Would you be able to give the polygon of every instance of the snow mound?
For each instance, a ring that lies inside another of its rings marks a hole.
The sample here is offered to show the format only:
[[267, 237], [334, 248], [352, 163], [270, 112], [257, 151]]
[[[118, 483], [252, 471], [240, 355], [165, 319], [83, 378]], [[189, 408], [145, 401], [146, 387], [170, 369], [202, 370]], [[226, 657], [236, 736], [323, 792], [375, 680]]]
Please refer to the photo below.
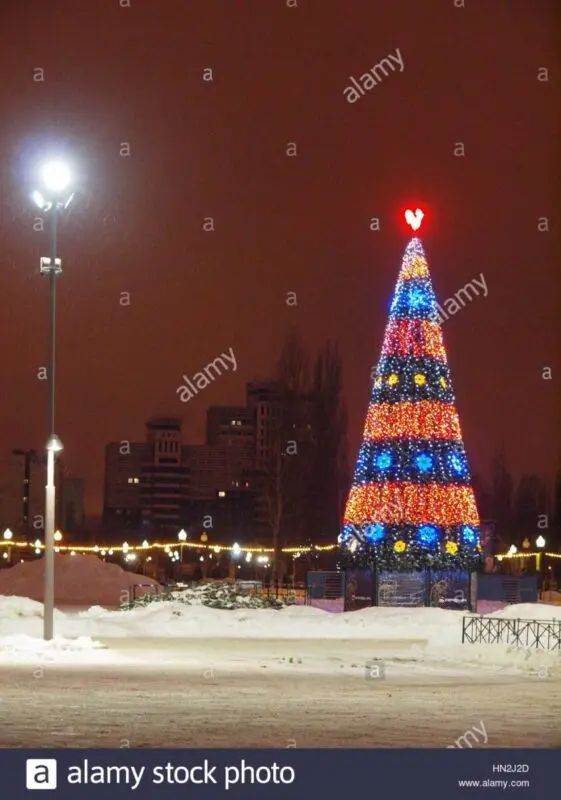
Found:
[[[90, 606], [95, 605], [117, 607], [125, 601], [152, 591], [157, 591], [160, 585], [152, 579], [123, 570], [119, 565], [106, 563], [94, 555], [78, 554], [74, 556], [67, 554], [55, 554], [55, 603], [60, 606]], [[21, 563], [0, 572], [0, 595], [7, 595], [37, 601], [43, 600], [44, 582], [44, 558]]]
[[0, 636], [0, 663], [20, 662], [29, 662], [37, 664], [45, 662], [75, 661], [77, 655], [79, 661], [84, 655], [89, 662], [92, 651], [107, 650], [107, 646], [86, 636], [81, 636], [75, 639], [69, 639], [59, 636], [48, 641], [35, 637], [23, 634]]
[[518, 618], [526, 620], [551, 621], [556, 621], [561, 622], [561, 606], [540, 603], [538, 604], [517, 604], [508, 606], [494, 613], [490, 616], [508, 619], [513, 619]]
[[14, 619], [18, 618], [22, 618], [26, 619], [31, 618], [43, 619], [43, 604], [25, 597], [13, 596], [4, 596], [0, 595], [0, 605], [2, 617], [5, 619], [10, 618]]

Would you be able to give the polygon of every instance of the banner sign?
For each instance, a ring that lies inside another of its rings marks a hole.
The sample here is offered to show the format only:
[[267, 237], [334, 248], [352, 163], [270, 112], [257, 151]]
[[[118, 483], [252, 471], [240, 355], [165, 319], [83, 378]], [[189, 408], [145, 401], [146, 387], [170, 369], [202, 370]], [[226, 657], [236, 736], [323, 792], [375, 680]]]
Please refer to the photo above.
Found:
[[0, 795], [10, 800], [28, 799], [34, 790], [44, 791], [43, 800], [100, 800], [187, 798], [206, 800], [307, 800], [314, 798], [337, 800], [348, 795], [350, 787], [373, 798], [388, 797], [403, 800], [408, 797], [427, 796], [434, 800], [452, 800], [474, 796], [481, 799], [514, 797], [535, 800], [557, 796], [560, 752], [553, 750], [524, 750], [459, 749], [454, 747], [443, 750], [367, 750], [290, 749], [276, 750], [99, 750], [18, 750], [0, 749]]

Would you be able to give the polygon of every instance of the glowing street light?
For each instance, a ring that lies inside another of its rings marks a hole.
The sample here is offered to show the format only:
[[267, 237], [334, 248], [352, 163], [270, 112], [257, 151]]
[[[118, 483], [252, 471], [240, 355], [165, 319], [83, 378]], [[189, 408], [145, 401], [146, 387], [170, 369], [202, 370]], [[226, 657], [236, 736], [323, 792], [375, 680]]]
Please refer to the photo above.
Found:
[[546, 544], [546, 540], [545, 539], [541, 534], [536, 540], [536, 546], [539, 548], [544, 548]]
[[71, 179], [71, 174], [68, 165], [60, 161], [54, 161], [46, 163], [42, 170], [42, 177], [44, 185], [49, 191], [57, 193], [64, 191], [69, 186]]

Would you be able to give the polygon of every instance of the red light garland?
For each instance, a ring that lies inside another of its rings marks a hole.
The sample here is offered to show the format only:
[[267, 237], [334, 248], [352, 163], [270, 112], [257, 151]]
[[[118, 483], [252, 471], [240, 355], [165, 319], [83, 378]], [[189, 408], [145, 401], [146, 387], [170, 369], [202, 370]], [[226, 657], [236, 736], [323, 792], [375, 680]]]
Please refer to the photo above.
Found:
[[406, 524], [419, 525], [431, 523], [447, 527], [460, 524], [480, 525], [473, 489], [468, 486], [429, 484], [420, 485], [411, 483], [388, 482], [356, 486], [351, 489], [345, 515], [345, 524], [359, 525], [371, 521], [393, 524]]
[[459, 417], [454, 405], [433, 401], [421, 401], [419, 402], [404, 402], [393, 404], [370, 404], [367, 415], [363, 436], [364, 440], [377, 441], [381, 440], [406, 438], [413, 439], [435, 439], [457, 441], [462, 440]]
[[387, 326], [382, 349], [382, 356], [389, 356], [393, 355], [420, 358], [429, 356], [446, 363], [446, 355], [440, 326], [436, 323], [427, 320], [409, 319], [390, 320]]

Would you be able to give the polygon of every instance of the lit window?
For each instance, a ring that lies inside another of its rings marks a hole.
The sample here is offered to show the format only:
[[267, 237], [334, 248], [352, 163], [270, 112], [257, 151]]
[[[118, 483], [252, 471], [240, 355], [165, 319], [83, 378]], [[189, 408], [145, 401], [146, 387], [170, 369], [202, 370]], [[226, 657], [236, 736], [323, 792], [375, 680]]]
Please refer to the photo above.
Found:
[[222, 491], [219, 491], [218, 493], [218, 497], [224, 497], [226, 496], [226, 492]]

